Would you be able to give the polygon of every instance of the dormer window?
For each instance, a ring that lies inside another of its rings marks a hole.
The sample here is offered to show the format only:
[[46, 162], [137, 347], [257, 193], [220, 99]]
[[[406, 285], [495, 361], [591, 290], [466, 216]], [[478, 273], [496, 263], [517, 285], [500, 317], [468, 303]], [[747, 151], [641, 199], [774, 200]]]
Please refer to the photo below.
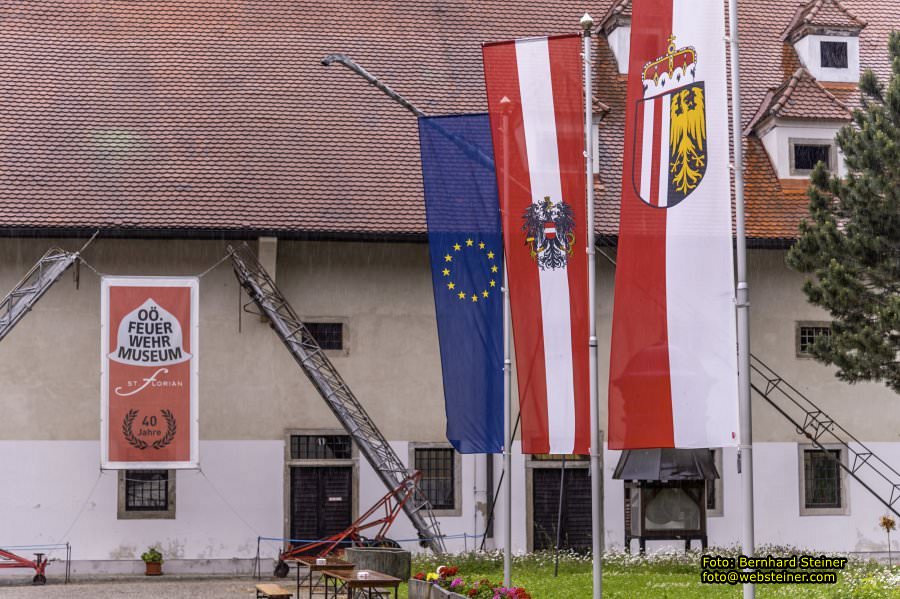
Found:
[[820, 42], [820, 59], [822, 68], [847, 69], [849, 65], [848, 58], [848, 43], [845, 41], [823, 41]]
[[806, 179], [819, 162], [823, 163], [830, 172], [844, 176], [846, 170], [834, 140], [839, 128], [851, 120], [851, 110], [833, 94], [815, 80], [806, 68], [800, 68], [782, 85], [769, 91], [744, 133], [748, 135], [754, 134], [761, 140], [779, 179]]
[[848, 11], [844, 5], [837, 0], [812, 0], [805, 5], [800, 5], [792, 21], [784, 33], [782, 39], [793, 46], [802, 64], [816, 80], [824, 84], [833, 83], [857, 83], [860, 74], [859, 55], [859, 36], [866, 23]]
[[603, 19], [600, 26], [606, 37], [609, 46], [616, 60], [618, 73], [623, 75], [628, 73], [630, 53], [631, 21], [631, 0], [617, 0], [612, 5]]

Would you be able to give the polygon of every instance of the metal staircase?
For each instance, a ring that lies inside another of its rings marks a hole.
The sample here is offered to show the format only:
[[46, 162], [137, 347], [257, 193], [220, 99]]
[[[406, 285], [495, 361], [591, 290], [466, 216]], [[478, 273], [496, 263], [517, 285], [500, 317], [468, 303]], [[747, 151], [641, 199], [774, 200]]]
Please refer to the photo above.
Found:
[[798, 432], [820, 449], [827, 450], [826, 444], [839, 446], [846, 451], [848, 459], [846, 464], [831, 453], [826, 453], [862, 486], [896, 515], [900, 518], [900, 473], [839, 424], [798, 390], [787, 382], [762, 361], [751, 354], [751, 387], [777, 411], [795, 426]]
[[4, 338], [46, 292], [79, 257], [80, 252], [67, 252], [56, 247], [47, 251], [16, 286], [13, 290], [0, 301], [0, 342]]
[[437, 554], [445, 552], [443, 537], [429, 502], [410, 475], [409, 471], [383, 436], [368, 414], [252, 252], [246, 246], [236, 249], [229, 247], [234, 272], [241, 285], [256, 305], [320, 394], [389, 490], [405, 485], [413, 487], [411, 498], [402, 508], [417, 530], [423, 546], [429, 547]]

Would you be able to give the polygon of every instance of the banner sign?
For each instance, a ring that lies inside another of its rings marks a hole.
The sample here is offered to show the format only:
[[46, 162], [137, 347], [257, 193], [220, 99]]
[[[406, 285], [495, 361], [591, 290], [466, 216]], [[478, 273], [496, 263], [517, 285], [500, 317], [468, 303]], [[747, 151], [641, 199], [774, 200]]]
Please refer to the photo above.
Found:
[[524, 453], [587, 454], [590, 442], [589, 319], [586, 246], [592, 238], [587, 229], [582, 66], [580, 35], [523, 39], [483, 45], [484, 69], [500, 200], [514, 337]]
[[198, 279], [194, 277], [103, 277], [101, 283], [101, 467], [111, 469], [198, 468]]
[[491, 161], [491, 134], [487, 114], [419, 117], [419, 131], [429, 245], [447, 421], [447, 438], [459, 453], [499, 453], [503, 446], [503, 302], [501, 289], [503, 281], [503, 255], [495, 174]]
[[732, 224], [729, 161], [729, 136], [723, 4], [718, 0], [633, 0], [623, 175], [611, 348], [609, 395], [609, 445], [610, 449], [723, 447], [737, 445], [738, 403]]

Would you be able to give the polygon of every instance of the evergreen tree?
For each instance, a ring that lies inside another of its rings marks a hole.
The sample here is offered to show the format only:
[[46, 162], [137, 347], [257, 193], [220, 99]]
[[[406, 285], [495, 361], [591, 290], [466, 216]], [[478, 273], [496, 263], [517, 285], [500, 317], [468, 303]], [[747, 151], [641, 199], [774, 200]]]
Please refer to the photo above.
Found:
[[889, 40], [889, 53], [893, 74], [886, 88], [870, 69], [864, 72], [860, 82], [863, 98], [863, 108], [854, 111], [853, 122], [838, 132], [837, 143], [843, 153], [847, 170], [846, 179], [830, 174], [820, 162], [812, 174], [809, 192], [811, 219], [800, 226], [801, 237], [788, 253], [787, 262], [794, 270], [815, 275], [803, 285], [810, 302], [828, 310], [833, 318], [832, 334], [818, 336], [810, 351], [818, 361], [838, 366], [838, 378], [852, 383], [862, 380], [881, 381], [900, 394], [900, 32], [893, 32]]

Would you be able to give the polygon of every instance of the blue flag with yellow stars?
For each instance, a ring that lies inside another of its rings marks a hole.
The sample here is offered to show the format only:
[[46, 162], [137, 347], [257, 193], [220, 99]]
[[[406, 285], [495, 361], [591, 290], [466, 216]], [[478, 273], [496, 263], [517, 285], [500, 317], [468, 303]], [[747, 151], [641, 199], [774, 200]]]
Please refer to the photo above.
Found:
[[500, 217], [489, 120], [486, 114], [419, 118], [419, 131], [430, 255], [443, 377], [448, 439], [460, 453], [500, 453], [503, 445], [503, 311], [502, 307], [503, 255]]

